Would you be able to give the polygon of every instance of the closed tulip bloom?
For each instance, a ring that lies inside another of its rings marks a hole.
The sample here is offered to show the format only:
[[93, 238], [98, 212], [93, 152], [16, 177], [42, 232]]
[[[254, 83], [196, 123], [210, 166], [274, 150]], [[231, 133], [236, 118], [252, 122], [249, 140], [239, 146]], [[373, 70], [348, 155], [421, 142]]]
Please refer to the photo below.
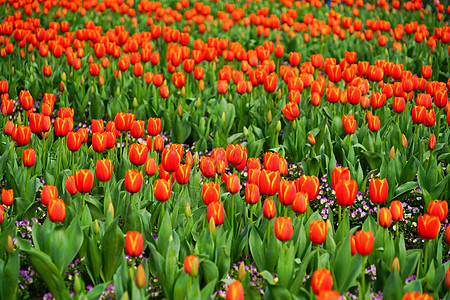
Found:
[[287, 241], [291, 239], [293, 234], [293, 230], [292, 221], [291, 217], [279, 217], [275, 219], [274, 229], [276, 237], [281, 241]]
[[28, 145], [29, 141], [30, 143], [31, 135], [31, 130], [29, 126], [27, 126], [19, 125], [15, 131], [15, 140], [16, 142], [19, 147], [22, 146]]
[[12, 205], [14, 198], [13, 190], [11, 189], [2, 189], [2, 193], [1, 197], [2, 201], [2, 204], [7, 205], [7, 206]]
[[228, 82], [225, 80], [218, 80], [217, 85], [217, 92], [220, 94], [226, 94], [228, 91]]
[[278, 171], [279, 169], [280, 154], [276, 152], [266, 152], [264, 155], [264, 169], [271, 171]]
[[278, 195], [280, 203], [284, 205], [291, 205], [293, 202], [295, 198], [296, 194], [296, 188], [293, 181], [281, 180], [279, 188], [279, 192]]
[[65, 188], [72, 196], [76, 194], [78, 192], [75, 180], [75, 176], [68, 176], [66, 179]]
[[0, 205], [0, 226], [3, 222], [5, 217], [4, 209], [2, 205]]
[[234, 173], [230, 175], [229, 175], [226, 181], [227, 189], [227, 191], [231, 193], [235, 193], [239, 192], [240, 188], [240, 181], [238, 176]]
[[208, 205], [212, 202], [214, 202], [219, 201], [220, 197], [220, 188], [219, 183], [211, 182], [208, 183], [204, 182], [202, 188], [202, 197], [204, 205]]
[[356, 130], [356, 120], [355, 120], [353, 115], [345, 115], [344, 113], [343, 118], [343, 126], [347, 134], [353, 134]]
[[181, 158], [180, 154], [173, 148], [168, 147], [170, 148], [165, 148], [162, 153], [161, 160], [162, 158], [162, 164], [164, 168], [167, 172], [174, 172], [178, 169], [180, 164]]
[[355, 241], [357, 253], [362, 256], [366, 256], [370, 254], [372, 251], [374, 243], [374, 235], [373, 231], [369, 231], [367, 232], [362, 230], [355, 232]]
[[309, 230], [309, 236], [312, 243], [317, 244], [321, 244], [325, 241], [327, 234], [327, 225], [325, 221], [321, 220], [315, 220], [311, 222]]
[[43, 131], [43, 121], [44, 115], [39, 113], [32, 113], [28, 116], [30, 117], [29, 121], [30, 127], [32, 133], [39, 133]]
[[[4, 115], [8, 115], [12, 114], [12, 113], [14, 109], [14, 101], [11, 99], [5, 99], [5, 97], [2, 97], [1, 109], [1, 113]], [[5, 95], [7, 95], [6, 93]]]
[[235, 281], [231, 283], [228, 287], [228, 289], [226, 295], [226, 300], [244, 300], [244, 290], [242, 285], [240, 281], [236, 280]]
[[224, 207], [221, 201], [214, 201], [216, 202], [211, 202], [207, 207], [207, 217], [208, 223], [212, 217], [216, 226], [222, 224], [224, 219]]
[[437, 216], [438, 217], [440, 222], [442, 222], [447, 218], [448, 210], [448, 204], [446, 200], [440, 201], [442, 200], [437, 200], [435, 201], [431, 200], [428, 206], [428, 213], [433, 216]]
[[443, 108], [447, 105], [448, 99], [448, 91], [445, 89], [441, 89], [436, 91], [434, 97], [434, 101], [435, 105], [439, 108]]
[[44, 185], [41, 195], [41, 201], [43, 205], [48, 206], [51, 199], [58, 198], [58, 191], [56, 187], [57, 186], [49, 185]]
[[392, 215], [390, 211], [387, 207], [382, 207], [380, 210], [378, 220], [378, 224], [383, 227], [387, 228], [388, 227], [392, 224]]
[[419, 292], [408, 292], [403, 296], [402, 300], [433, 300], [433, 297], [427, 294], [428, 293], [423, 293], [423, 294]]
[[130, 130], [130, 132], [132, 136], [133, 137], [137, 139], [137, 138], [141, 138], [143, 136], [145, 129], [145, 125], [144, 121], [140, 120], [135, 120], [132, 124]]
[[404, 111], [405, 107], [405, 99], [402, 97], [395, 97], [393, 103], [393, 108], [394, 112], [398, 113], [402, 113]]
[[282, 108], [282, 111], [284, 115], [289, 121], [294, 121], [292, 120], [296, 119], [299, 114], [299, 109], [297, 104], [293, 102], [288, 102], [285, 107]]
[[75, 174], [74, 175], [77, 191], [81, 193], [87, 193], [91, 191], [93, 184], [93, 175], [91, 170], [89, 169], [83, 169], [79, 170], [75, 170]]
[[261, 173], [259, 177], [259, 185], [260, 193], [264, 195], [268, 195], [271, 196], [276, 194], [279, 189], [280, 183], [280, 174], [278, 171], [272, 172], [274, 171], [268, 171], [264, 169]]
[[112, 161], [108, 159], [98, 159], [96, 162], [96, 167], [95, 171], [97, 179], [102, 182], [105, 182], [111, 180], [113, 168]]
[[186, 258], [184, 260], [184, 267], [185, 273], [192, 275], [197, 275], [195, 274], [191, 274], [192, 268], [194, 265], [194, 270], [198, 270], [199, 263], [198, 258], [194, 255], [193, 254], [186, 256]]
[[357, 253], [356, 246], [356, 239], [355, 235], [351, 235], [350, 240], [351, 256], [353, 256]]
[[19, 94], [19, 101], [21, 105], [24, 110], [28, 110], [32, 109], [33, 105], [33, 98], [30, 93], [31, 92], [22, 90]]
[[425, 121], [426, 115], [426, 108], [423, 106], [418, 106], [414, 105], [412, 109], [412, 119], [414, 123], [422, 123]]
[[301, 214], [306, 212], [308, 208], [309, 204], [309, 200], [308, 195], [306, 192], [300, 191], [295, 194], [295, 197], [293, 201], [292, 206], [293, 211], [297, 213], [301, 213]]
[[288, 166], [286, 158], [282, 157], [280, 157], [279, 168], [280, 175], [283, 176], [287, 174], [288, 170]]
[[433, 134], [432, 134], [429, 139], [428, 143], [428, 147], [431, 151], [432, 150], [436, 147], [436, 136]]
[[33, 148], [29, 148], [22, 151], [22, 158], [24, 166], [27, 167], [33, 167], [36, 161], [36, 156], [35, 151]]
[[331, 290], [333, 285], [333, 279], [330, 271], [326, 269], [319, 269], [315, 271], [314, 272], [312, 276], [311, 285], [314, 294], [318, 295], [320, 291], [324, 291]]
[[290, 52], [289, 55], [289, 63], [293, 66], [298, 66], [300, 64], [301, 58], [301, 54], [298, 52]]
[[255, 184], [250, 183], [245, 186], [245, 199], [248, 204], [255, 204], [259, 202], [260, 196], [259, 187]]
[[93, 119], [92, 122], [92, 132], [94, 133], [98, 132], [100, 133], [104, 132], [104, 123], [102, 119]]
[[430, 79], [432, 75], [432, 69], [430, 65], [423, 65], [422, 68], [422, 77], [426, 79]]
[[178, 184], [184, 184], [188, 183], [190, 176], [191, 169], [190, 165], [186, 164], [182, 164], [175, 173], [175, 177]]
[[159, 134], [161, 130], [161, 119], [159, 118], [149, 118], [147, 125], [147, 131], [149, 135], [155, 136]]
[[396, 200], [394, 200], [393, 202], [392, 200], [390, 207], [390, 211], [392, 216], [392, 220], [394, 221], [398, 221], [402, 219], [403, 217], [403, 207], [400, 201]]
[[369, 185], [369, 195], [371, 200], [374, 204], [378, 204], [383, 203], [386, 201], [388, 194], [389, 189], [387, 180], [385, 179], [372, 178]]
[[145, 172], [148, 176], [152, 176], [156, 174], [157, 172], [157, 166], [156, 159], [153, 157], [148, 157], [145, 164]]
[[16, 126], [13, 122], [12, 120], [8, 120], [5, 125], [4, 129], [4, 133], [7, 135], [11, 136], [16, 130]]
[[450, 226], [449, 224], [446, 228], [445, 233], [445, 237], [446, 243], [450, 245]]
[[81, 146], [82, 140], [81, 141], [81, 136], [79, 132], [71, 132], [73, 131], [69, 132], [66, 139], [66, 143], [69, 150], [73, 152], [79, 150]]
[[263, 205], [263, 216], [267, 219], [271, 219], [275, 217], [276, 213], [276, 209], [275, 202], [270, 198], [266, 198]]
[[116, 137], [114, 133], [112, 132], [106, 132], [106, 149], [110, 149], [114, 148], [114, 147], [116, 143]]
[[134, 143], [129, 146], [129, 159], [131, 163], [137, 166], [142, 165], [145, 163], [148, 155], [148, 150], [147, 146], [143, 144]]
[[319, 179], [315, 176], [309, 176], [303, 175], [299, 178], [298, 178], [296, 182], [297, 186], [297, 191], [303, 191], [307, 193], [308, 195], [309, 200], [313, 200], [317, 197], [319, 190], [320, 184]]
[[126, 233], [125, 240], [125, 252], [128, 256], [132, 256], [135, 257], [141, 255], [141, 254], [143, 250], [143, 237], [141, 233], [136, 231], [129, 231]]
[[335, 190], [338, 183], [343, 180], [349, 180], [350, 178], [350, 172], [347, 167], [335, 167], [332, 172], [332, 177], [331, 181], [333, 190]]
[[133, 193], [137, 193], [141, 189], [143, 181], [143, 174], [135, 169], [130, 169], [126, 171], [124, 182], [125, 188], [128, 192]]
[[209, 157], [203, 155], [200, 161], [200, 169], [203, 175], [204, 176], [208, 178], [212, 177], [214, 176], [216, 172], [215, 165], [214, 161]]
[[48, 207], [48, 216], [51, 221], [56, 223], [57, 222], [63, 222], [65, 218], [66, 211], [66, 207], [64, 202], [62, 199], [58, 198], [54, 198], [50, 200]]
[[318, 295], [317, 300], [338, 300], [340, 299], [340, 295], [339, 295], [338, 291], [332, 290], [321, 290]]
[[343, 180], [338, 183], [335, 190], [336, 194], [336, 200], [339, 205], [347, 207], [347, 206], [351, 206], [354, 202], [356, 198], [357, 190], [357, 184], [355, 180], [351, 179], [347, 180]]
[[92, 138], [92, 146], [94, 151], [97, 152], [102, 152], [106, 150], [106, 134], [104, 133], [93, 133]]
[[228, 144], [226, 149], [227, 161], [231, 164], [235, 166], [239, 165], [245, 160], [246, 162], [245, 149], [242, 145], [238, 144], [234, 145], [230, 144]]
[[380, 128], [380, 121], [378, 117], [374, 115], [368, 119], [368, 126], [370, 131], [375, 132], [379, 130]]

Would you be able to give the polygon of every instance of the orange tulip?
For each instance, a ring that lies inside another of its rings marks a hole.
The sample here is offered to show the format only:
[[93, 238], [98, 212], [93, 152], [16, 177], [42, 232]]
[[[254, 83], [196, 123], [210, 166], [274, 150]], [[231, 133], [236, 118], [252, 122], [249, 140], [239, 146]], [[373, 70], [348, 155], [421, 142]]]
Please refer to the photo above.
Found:
[[171, 147], [175, 144], [172, 144], [169, 148], [165, 148], [162, 153], [161, 160], [162, 160], [162, 164], [164, 168], [167, 172], [176, 172], [179, 167], [181, 159], [181, 154], [177, 151], [176, 151], [174, 147]]
[[200, 161], [200, 169], [203, 175], [204, 176], [209, 178], [214, 176], [216, 172], [214, 160], [209, 157], [203, 155]]
[[333, 279], [330, 271], [326, 269], [319, 269], [315, 271], [314, 271], [311, 282], [311, 286], [314, 293], [314, 294], [318, 295], [320, 291], [324, 291], [331, 290], [331, 289], [333, 285]]
[[347, 167], [335, 167], [332, 172], [332, 177], [331, 181], [333, 190], [335, 190], [338, 183], [343, 180], [349, 180], [350, 178], [350, 172]]
[[141, 189], [143, 181], [143, 174], [135, 169], [130, 169], [126, 171], [124, 182], [125, 188], [128, 192], [133, 193], [137, 193]]
[[302, 175], [301, 177], [297, 179], [296, 183], [297, 187], [297, 191], [303, 191], [307, 193], [308, 195], [309, 200], [313, 200], [317, 197], [319, 190], [320, 184], [319, 179], [315, 176], [310, 176]]
[[309, 236], [312, 243], [317, 244], [321, 244], [325, 241], [327, 234], [327, 225], [325, 221], [319, 220], [315, 220], [311, 222], [309, 230]]
[[268, 171], [264, 169], [261, 173], [259, 177], [259, 187], [261, 194], [265, 195], [269, 195], [271, 196], [275, 194], [279, 190], [280, 182], [280, 173], [277, 171]]
[[393, 200], [395, 201], [392, 201], [390, 207], [390, 211], [392, 216], [392, 220], [397, 221], [401, 220], [403, 217], [403, 208], [401, 202], [397, 200]]
[[347, 207], [347, 206], [351, 206], [354, 202], [356, 198], [357, 190], [357, 184], [355, 180], [351, 179], [347, 180], [343, 180], [338, 183], [335, 190], [336, 194], [336, 200], [339, 205]]
[[105, 182], [111, 180], [113, 168], [112, 161], [108, 159], [98, 159], [96, 162], [96, 167], [95, 171], [97, 179], [102, 182]]
[[75, 176], [68, 176], [66, 179], [65, 188], [72, 196], [76, 194], [78, 192], [75, 180]]
[[24, 166], [27, 167], [33, 167], [36, 161], [36, 156], [35, 151], [33, 148], [29, 148], [22, 151], [22, 158]]
[[190, 165], [186, 164], [182, 164], [175, 173], [175, 177], [178, 184], [185, 184], [189, 181], [191, 169]]
[[429, 202], [428, 209], [428, 213], [433, 216], [437, 216], [438, 217], [440, 222], [442, 222], [447, 218], [448, 210], [448, 204], [446, 200], [440, 201], [442, 200], [438, 200], [434, 201], [433, 200]]
[[125, 252], [128, 256], [132, 256], [135, 257], [141, 255], [143, 248], [143, 237], [141, 233], [136, 231], [129, 231], [126, 233], [125, 240]]
[[372, 178], [369, 185], [369, 195], [372, 202], [376, 204], [384, 203], [386, 201], [388, 194], [389, 189], [387, 180], [385, 179]]
[[14, 198], [13, 190], [11, 189], [2, 189], [2, 194], [1, 196], [2, 204], [7, 205], [7, 206], [12, 205]]
[[244, 290], [242, 285], [240, 281], [236, 280], [235, 279], [228, 287], [228, 289], [226, 295], [226, 300], [244, 300]]
[[198, 258], [194, 255], [192, 254], [187, 256], [186, 257], [184, 261], [184, 267], [185, 273], [193, 275], [197, 275], [195, 274], [191, 274], [193, 264], [195, 267], [194, 269], [198, 270], [199, 263]]
[[207, 217], [208, 223], [212, 217], [213, 218], [215, 225], [220, 225], [223, 223], [224, 217], [224, 207], [221, 201], [216, 201], [208, 204], [207, 209]]
[[274, 228], [276, 237], [281, 241], [287, 241], [291, 239], [292, 237], [293, 232], [292, 221], [291, 217], [279, 217], [275, 219], [275, 221]]
[[202, 196], [203, 202], [205, 205], [209, 205], [210, 203], [219, 201], [220, 197], [220, 188], [219, 183], [211, 182], [208, 183], [204, 182], [202, 188]]
[[148, 155], [148, 150], [147, 145], [143, 144], [134, 143], [129, 146], [129, 159], [131, 163], [137, 166], [142, 165], [145, 163]]
[[258, 186], [255, 184], [250, 183], [245, 186], [245, 199], [248, 204], [254, 204], [258, 203], [260, 196], [260, 194]]
[[147, 125], [147, 131], [149, 135], [155, 136], [159, 134], [161, 130], [161, 119], [159, 118], [149, 118]]
[[87, 193], [91, 191], [93, 184], [93, 175], [91, 170], [89, 169], [82, 169], [80, 170], [75, 170], [74, 178], [75, 178], [76, 187], [77, 191], [83, 193]]
[[49, 219], [53, 222], [63, 222], [65, 218], [66, 211], [66, 207], [64, 202], [62, 199], [58, 198], [52, 198], [49, 203], [48, 210], [48, 215]]
[[58, 198], [58, 191], [56, 187], [57, 186], [49, 185], [44, 185], [41, 195], [41, 200], [43, 205], [48, 206], [51, 199]]
[[387, 207], [382, 207], [380, 210], [378, 220], [378, 224], [383, 227], [389, 227], [392, 223], [392, 215], [390, 211]]
[[240, 181], [238, 176], [234, 173], [228, 176], [227, 177], [226, 183], [227, 187], [227, 191], [234, 194], [235, 193], [239, 192], [240, 188]]
[[366, 232], [362, 230], [355, 232], [355, 240], [356, 250], [360, 256], [365, 256], [369, 255], [372, 251], [374, 243], [374, 235], [373, 231], [370, 231]]
[[296, 196], [296, 189], [293, 181], [281, 180], [279, 188], [279, 192], [278, 195], [280, 203], [284, 205], [291, 205], [293, 202]]

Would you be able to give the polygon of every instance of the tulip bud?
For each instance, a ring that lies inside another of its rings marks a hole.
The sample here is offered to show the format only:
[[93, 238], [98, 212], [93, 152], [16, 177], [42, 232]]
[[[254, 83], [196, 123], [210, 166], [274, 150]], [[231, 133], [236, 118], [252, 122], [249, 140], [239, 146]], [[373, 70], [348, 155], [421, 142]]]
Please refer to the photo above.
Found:
[[276, 129], [278, 132], [281, 131], [281, 122], [279, 119], [276, 126]]
[[199, 96], [196, 102], [196, 107], [198, 108], [201, 104], [201, 99]]
[[144, 268], [142, 265], [143, 264], [140, 264], [136, 272], [135, 282], [137, 287], [140, 288], [142, 288], [146, 286], [147, 280]]
[[281, 89], [278, 89], [277, 95], [277, 99], [281, 99], [282, 96]]
[[134, 96], [132, 105], [134, 108], [138, 107], [138, 102], [136, 97], [135, 98]]
[[315, 144], [315, 138], [311, 133], [308, 137], [308, 140], [313, 147]]
[[64, 81], [68, 80], [67, 79], [67, 76], [65, 72], [63, 72], [61, 76], [61, 80]]
[[181, 95], [184, 97], [186, 94], [185, 87], [183, 86], [181, 90]]
[[95, 93], [95, 86], [91, 86], [91, 92], [94, 93]]
[[402, 135], [402, 139], [401, 143], [402, 141], [402, 146], [407, 147], [408, 146], [408, 142], [406, 137], [403, 133]]
[[196, 276], [198, 275], [198, 270], [199, 266], [198, 261], [197, 263], [193, 263], [191, 267], [191, 270], [190, 275], [195, 277]]
[[118, 86], [116, 91], [116, 95], [119, 96], [121, 92], [120, 87], [121, 86]]
[[65, 88], [64, 83], [61, 81], [59, 86], [59, 90], [62, 92], [64, 92]]
[[216, 226], [214, 220], [214, 218], [210, 218], [208, 227], [208, 231], [212, 234], [215, 234], [216, 230]]
[[32, 62], [35, 62], [35, 57], [33, 53], [31, 57]]
[[395, 148], [393, 145], [389, 152], [389, 159], [394, 159], [395, 157]]
[[85, 79], [83, 75], [82, 74], [80, 81], [83, 86], [85, 82]]
[[177, 114], [180, 116], [182, 116], [183, 111], [181, 103], [180, 103], [177, 109]]
[[216, 71], [216, 63], [214, 60], [212, 63], [212, 70], [215, 71]]
[[110, 201], [108, 205], [107, 214], [107, 215], [110, 214], [113, 220], [114, 216], [114, 207], [112, 203], [112, 201]]
[[248, 130], [244, 125], [243, 129], [243, 133], [246, 138], [248, 135]]
[[270, 109], [267, 115], [267, 122], [270, 123], [272, 122], [272, 114]]
[[188, 219], [191, 215], [191, 210], [190, 206], [189, 201], [186, 201], [185, 211], [185, 215]]
[[74, 282], [74, 290], [75, 294], [80, 294], [83, 290], [83, 285], [79, 276], [80, 275], [75, 275]]
[[197, 151], [196, 151], [193, 157], [193, 161], [194, 165], [198, 165], [199, 163], [199, 155]]
[[97, 218], [94, 222], [94, 233], [97, 234], [98, 234], [100, 229], [99, 226], [99, 224]]
[[245, 265], [243, 261], [242, 260], [239, 266], [238, 273], [238, 278], [241, 282], [242, 281], [244, 280], [246, 276]]
[[391, 273], [394, 269], [397, 270], [398, 273], [400, 273], [400, 265], [398, 257], [396, 256], [393, 261], [391, 267]]
[[297, 121], [293, 120], [292, 125], [292, 129], [295, 130], [296, 128], [296, 122]]
[[119, 71], [118, 76], [119, 81], [123, 80], [122, 79], [122, 73], [123, 72]]
[[15, 73], [15, 69], [13, 65], [11, 68], [11, 75], [14, 75]]
[[6, 249], [8, 253], [12, 253], [14, 250], [14, 244], [12, 240], [12, 237], [9, 235], [8, 234], [7, 241], [7, 245]]
[[122, 296], [121, 300], [129, 300], [129, 296], [128, 291], [125, 291]]
[[34, 79], [34, 77], [32, 73], [30, 76], [30, 83], [33, 83]]
[[223, 112], [221, 118], [221, 119], [224, 124], [226, 120], [226, 116], [225, 112]]
[[101, 86], [105, 85], [104, 84], [104, 79], [103, 75], [99, 75], [98, 81], [98, 85]]
[[132, 280], [136, 279], [135, 278], [135, 275], [133, 269], [134, 268], [129, 268], [128, 273], [129, 278]]

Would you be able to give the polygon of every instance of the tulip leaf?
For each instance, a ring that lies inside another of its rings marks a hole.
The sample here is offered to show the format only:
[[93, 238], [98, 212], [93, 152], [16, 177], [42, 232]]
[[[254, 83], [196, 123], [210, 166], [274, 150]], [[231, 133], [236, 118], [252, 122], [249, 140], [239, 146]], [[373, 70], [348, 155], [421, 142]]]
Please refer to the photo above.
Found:
[[214, 283], [218, 280], [219, 276], [219, 271], [216, 265], [212, 261], [208, 260], [204, 260], [199, 264], [200, 270], [199, 274], [202, 274], [202, 281], [203, 281], [207, 284], [214, 282]]
[[[290, 286], [290, 283], [293, 279], [294, 264], [295, 254], [295, 246], [291, 244], [289, 247], [285, 244], [283, 246], [278, 259], [277, 270], [280, 285], [286, 288]], [[288, 242], [283, 242], [286, 243]]]
[[384, 287], [383, 294], [383, 298], [386, 299], [401, 299], [404, 293], [403, 288], [403, 282], [399, 274], [396, 270], [393, 270], [389, 276]]
[[[215, 285], [215, 281], [211, 281], [202, 288], [201, 293], [201, 299], [210, 299], [211, 297], [212, 292]], [[177, 299], [176, 297], [175, 299]]]
[[265, 269], [271, 272], [275, 270], [275, 267], [278, 261], [278, 259], [280, 251], [280, 246], [278, 242], [278, 240], [274, 234], [272, 234], [267, 249], [265, 256]]
[[100, 271], [102, 268], [102, 261], [100, 249], [98, 248], [97, 241], [94, 234], [92, 234], [88, 241], [86, 257], [86, 268], [90, 278], [94, 284], [95, 284], [99, 283], [100, 279]]
[[99, 299], [99, 298], [104, 291], [107, 287], [107, 285], [108, 284], [105, 283], [101, 284], [95, 285], [95, 287], [90, 290], [86, 295], [89, 300], [94, 300]]
[[173, 299], [186, 299], [187, 294], [189, 286], [189, 276], [186, 272], [182, 272], [178, 277], [174, 286]]
[[269, 285], [268, 288], [270, 292], [268, 296], [267, 294], [265, 299], [280, 299], [287, 300], [292, 299], [292, 295], [291, 294], [287, 289], [286, 287], [275, 285]]
[[340, 294], [345, 293], [348, 289], [356, 284], [356, 279], [361, 273], [362, 259], [360, 255], [351, 256], [350, 245], [350, 235], [347, 235], [343, 242], [338, 248], [334, 261], [333, 267], [334, 275], [333, 277], [336, 281], [336, 287]]
[[414, 181], [409, 181], [396, 188], [394, 194], [393, 199], [398, 199], [403, 197], [412, 190], [414, 190], [418, 185], [418, 183]]
[[[438, 291], [440, 286], [441, 286], [445, 278], [446, 271], [447, 269], [443, 266], [445, 265], [440, 264], [435, 270], [435, 274], [434, 278], [429, 278], [431, 279], [427, 280], [427, 287], [428, 287], [430, 291]], [[435, 264], [430, 264], [433, 265]]]
[[46, 284], [49, 290], [55, 298], [60, 299], [72, 299], [67, 289], [64, 284], [64, 281], [55, 265], [53, 263], [48, 255], [41, 251], [36, 249], [32, 248], [29, 242], [21, 238], [18, 238], [18, 243], [19, 247], [26, 255], [31, 264], [40, 275]]
[[119, 218], [116, 218], [107, 229], [104, 234], [101, 241], [102, 251], [103, 271], [104, 281], [106, 282], [111, 280], [114, 274], [121, 263], [120, 256], [123, 255], [124, 247], [124, 236], [118, 225]]
[[2, 299], [15, 299], [18, 286], [19, 273], [20, 267], [19, 255], [19, 251], [15, 251], [8, 254], [3, 269], [1, 276], [1, 291]]
[[[169, 242], [169, 240], [171, 237], [172, 232], [172, 228], [170, 216], [168, 212], [166, 211], [162, 219], [160, 227], [159, 226], [158, 238], [156, 242], [158, 247], [158, 251], [161, 253], [165, 254], [167, 250]], [[166, 203], [162, 202], [162, 206]]]
[[313, 252], [309, 252], [308, 254], [301, 263], [300, 265], [301, 267], [300, 268], [295, 275], [295, 277], [290, 288], [290, 291], [295, 294], [299, 292], [301, 287], [305, 284], [303, 280], [310, 262], [311, 260], [314, 256]]
[[260, 237], [256, 229], [254, 228], [253, 227], [250, 233], [249, 244], [251, 253], [256, 265], [257, 269], [260, 270], [264, 270], [265, 268], [265, 259], [263, 249], [264, 249], [263, 242]]

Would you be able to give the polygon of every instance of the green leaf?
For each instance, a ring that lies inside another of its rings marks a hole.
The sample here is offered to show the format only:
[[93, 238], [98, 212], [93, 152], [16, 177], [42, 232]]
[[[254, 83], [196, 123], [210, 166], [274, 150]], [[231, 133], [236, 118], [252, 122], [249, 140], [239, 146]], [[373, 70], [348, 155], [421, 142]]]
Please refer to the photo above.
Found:
[[392, 198], [396, 199], [400, 198], [404, 196], [412, 190], [414, 190], [418, 185], [418, 183], [414, 181], [409, 181], [411, 182], [407, 182], [396, 188], [395, 192], [394, 193], [394, 197]]
[[399, 274], [396, 270], [393, 270], [389, 276], [384, 288], [383, 293], [383, 298], [386, 299], [401, 299], [404, 293], [403, 288], [403, 282]]
[[103, 265], [103, 269], [104, 281], [106, 282], [111, 280], [114, 274], [121, 263], [120, 256], [123, 255], [124, 247], [124, 236], [118, 225], [118, 218], [116, 218], [108, 228], [102, 238], [101, 243]]
[[1, 293], [2, 295], [2, 299], [16, 299], [16, 295], [18, 286], [18, 280], [20, 267], [19, 256], [19, 251], [14, 251], [13, 253], [9, 253], [7, 257], [6, 262], [4, 266], [1, 278], [1, 283], [2, 289]]
[[263, 244], [263, 242], [260, 237], [256, 229], [257, 228], [252, 228], [250, 235], [249, 242], [250, 250], [255, 263], [258, 270], [264, 270], [265, 268], [265, 261], [263, 249], [264, 249]]

